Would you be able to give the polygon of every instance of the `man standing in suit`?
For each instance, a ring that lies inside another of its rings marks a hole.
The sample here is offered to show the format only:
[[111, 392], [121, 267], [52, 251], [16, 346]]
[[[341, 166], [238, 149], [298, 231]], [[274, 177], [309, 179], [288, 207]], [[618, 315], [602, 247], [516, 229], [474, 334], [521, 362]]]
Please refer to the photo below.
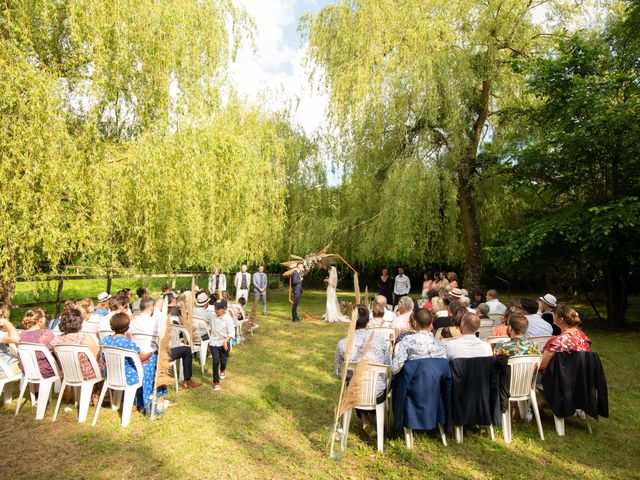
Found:
[[299, 262], [296, 269], [293, 273], [292, 276], [293, 304], [292, 307], [292, 322], [299, 322], [297, 311], [298, 304], [301, 296], [303, 292], [302, 290], [303, 272], [304, 268], [303, 263]]
[[251, 282], [251, 274], [247, 272], [247, 265], [243, 264], [241, 267], [241, 271], [236, 273], [234, 284], [236, 291], [236, 302], [242, 297], [248, 302], [249, 287]]
[[222, 293], [226, 291], [227, 287], [226, 282], [226, 276], [221, 273], [220, 267], [217, 267], [212, 275], [210, 276], [208, 284], [208, 289], [210, 294], [215, 296], [218, 300], [222, 298]]
[[262, 301], [262, 311], [264, 316], [268, 315], [267, 314], [267, 290], [268, 280], [267, 275], [264, 271], [264, 265], [260, 265], [258, 268], [258, 272], [253, 275], [254, 297], [256, 302], [260, 298]]

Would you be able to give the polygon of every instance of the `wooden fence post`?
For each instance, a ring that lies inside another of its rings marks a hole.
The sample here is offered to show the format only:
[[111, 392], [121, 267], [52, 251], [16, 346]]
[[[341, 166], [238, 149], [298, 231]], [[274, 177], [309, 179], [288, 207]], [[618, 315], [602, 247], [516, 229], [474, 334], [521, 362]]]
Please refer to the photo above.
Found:
[[56, 299], [56, 316], [60, 315], [61, 309], [62, 294], [64, 283], [64, 277], [60, 275], [58, 282], [57, 292]]
[[175, 290], [176, 286], [176, 274], [173, 274], [172, 276], [172, 280], [171, 289], [174, 290]]
[[112, 281], [111, 276], [111, 271], [109, 270], [107, 270], [107, 276], [106, 293], [110, 295]]

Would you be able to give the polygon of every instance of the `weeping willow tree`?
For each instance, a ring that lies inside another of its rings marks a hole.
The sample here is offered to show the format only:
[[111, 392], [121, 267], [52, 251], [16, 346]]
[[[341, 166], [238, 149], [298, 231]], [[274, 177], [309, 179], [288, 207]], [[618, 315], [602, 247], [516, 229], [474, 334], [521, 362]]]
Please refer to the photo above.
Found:
[[533, 22], [533, 9], [546, 8], [549, 14], [564, 6], [562, 1], [499, 0], [479, 1], [420, 0], [345, 0], [324, 8], [315, 16], [306, 17], [302, 26], [310, 41], [309, 60], [318, 67], [330, 98], [331, 121], [342, 137], [337, 155], [341, 160], [353, 207], [343, 219], [349, 225], [367, 225], [350, 238], [361, 246], [361, 256], [373, 255], [392, 256], [400, 259], [464, 260], [466, 288], [478, 288], [483, 266], [481, 232], [477, 209], [477, 192], [485, 178], [479, 158], [485, 138], [496, 134], [500, 127], [500, 111], [522, 95], [523, 79], [511, 66], [511, 62], [547, 45], [547, 32]]
[[280, 128], [282, 120], [242, 106], [226, 86], [226, 67], [237, 43], [247, 31], [248, 19], [228, 0], [159, 2], [154, 0], [6, 0], [0, 3], [0, 220], [0, 308], [9, 304], [16, 277], [42, 272], [54, 272], [73, 262], [166, 271], [187, 267], [208, 267], [261, 259], [274, 252], [280, 242], [285, 209], [284, 174], [287, 137]]

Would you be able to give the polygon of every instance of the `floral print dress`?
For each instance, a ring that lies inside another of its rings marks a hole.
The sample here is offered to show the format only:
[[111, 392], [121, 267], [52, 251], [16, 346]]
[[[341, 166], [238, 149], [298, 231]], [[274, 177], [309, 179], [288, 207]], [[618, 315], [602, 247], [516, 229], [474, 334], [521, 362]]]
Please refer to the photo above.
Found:
[[549, 339], [545, 346], [545, 350], [557, 353], [559, 352], [572, 353], [570, 352], [590, 351], [591, 341], [581, 330], [577, 329], [568, 332], [562, 333]]
[[[153, 355], [144, 363], [142, 363], [142, 369], [143, 373], [142, 386], [137, 393], [135, 403], [138, 408], [149, 409], [151, 402], [151, 397], [153, 390], [157, 360], [157, 355]], [[102, 339], [101, 345], [117, 347], [140, 353], [140, 349], [133, 339], [120, 336], [108, 336]], [[128, 385], [135, 385], [138, 381], [138, 374], [132, 359], [127, 358], [125, 362], [125, 373]], [[167, 390], [165, 386], [160, 386], [157, 391], [158, 395], [167, 395]]]

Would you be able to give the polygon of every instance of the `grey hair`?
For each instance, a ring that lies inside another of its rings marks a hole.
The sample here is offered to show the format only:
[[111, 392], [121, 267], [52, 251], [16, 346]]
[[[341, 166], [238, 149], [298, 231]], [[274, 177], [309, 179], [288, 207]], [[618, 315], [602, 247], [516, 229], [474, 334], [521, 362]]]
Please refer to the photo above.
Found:
[[408, 296], [404, 296], [403, 298], [402, 296], [398, 302], [398, 306], [403, 308], [403, 309], [408, 311], [413, 310], [414, 304], [413, 300], [409, 297]]
[[463, 307], [469, 307], [470, 303], [470, 298], [466, 296], [461, 296], [458, 300], [458, 304]]

